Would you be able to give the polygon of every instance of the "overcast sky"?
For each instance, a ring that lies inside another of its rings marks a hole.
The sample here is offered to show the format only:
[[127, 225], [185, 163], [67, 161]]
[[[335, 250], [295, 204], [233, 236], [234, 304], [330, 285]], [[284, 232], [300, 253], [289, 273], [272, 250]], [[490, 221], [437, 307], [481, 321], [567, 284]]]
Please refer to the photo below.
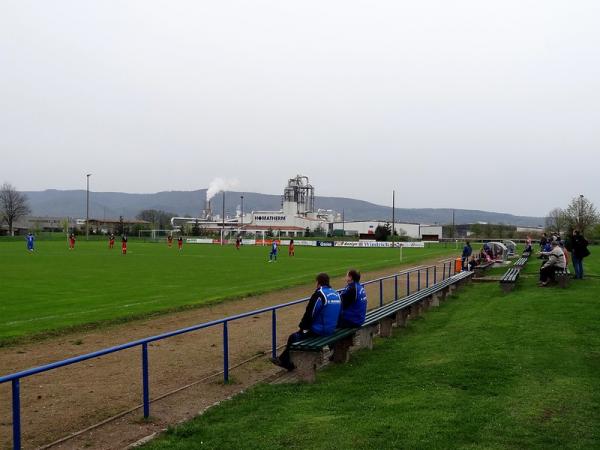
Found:
[[213, 177], [238, 178], [238, 190], [280, 194], [288, 178], [300, 173], [309, 176], [319, 195], [338, 195], [388, 204], [395, 188], [398, 207], [454, 207], [539, 215], [581, 193], [600, 204], [600, 1], [585, 1], [315, 1], [44, 1], [4, 0], [0, 6], [0, 182], [8, 181], [23, 190], [85, 188], [85, 173], [90, 172], [93, 191], [149, 192], [206, 188]]

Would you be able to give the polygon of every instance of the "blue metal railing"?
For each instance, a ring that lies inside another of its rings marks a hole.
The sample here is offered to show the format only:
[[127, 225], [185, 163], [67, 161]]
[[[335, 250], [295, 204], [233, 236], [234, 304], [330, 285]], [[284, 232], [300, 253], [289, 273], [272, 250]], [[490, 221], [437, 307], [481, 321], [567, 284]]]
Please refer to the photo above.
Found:
[[[223, 324], [223, 379], [226, 384], [229, 380], [229, 338], [228, 323], [251, 316], [263, 313], [271, 312], [272, 327], [272, 356], [276, 357], [277, 345], [277, 310], [293, 306], [308, 301], [310, 297], [304, 298], [211, 321], [137, 340], [74, 357], [17, 372], [0, 377], [0, 384], [12, 382], [12, 414], [13, 450], [21, 450], [21, 412], [20, 379], [85, 361], [139, 346], [142, 350], [142, 389], [143, 411], [144, 418], [148, 418], [150, 414], [150, 397], [148, 343], [157, 341], [215, 326]], [[410, 269], [391, 275], [364, 282], [363, 286], [379, 283], [379, 304], [384, 305], [384, 281], [394, 279], [394, 300], [398, 300], [398, 278], [404, 275], [406, 276], [406, 294], [410, 295], [410, 274], [417, 272], [417, 290], [421, 290], [421, 271], [426, 273], [426, 285], [429, 286], [429, 273], [431, 268], [433, 272], [433, 283], [437, 283], [437, 265], [428, 265]], [[443, 262], [442, 276], [443, 280], [451, 276], [456, 267], [454, 260]]]

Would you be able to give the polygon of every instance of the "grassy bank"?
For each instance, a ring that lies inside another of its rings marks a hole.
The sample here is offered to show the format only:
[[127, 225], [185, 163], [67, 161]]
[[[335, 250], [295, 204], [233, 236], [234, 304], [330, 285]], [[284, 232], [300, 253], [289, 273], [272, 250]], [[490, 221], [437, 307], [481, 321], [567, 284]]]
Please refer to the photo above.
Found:
[[329, 367], [319, 374], [317, 383], [312, 385], [262, 385], [219, 406], [190, 422], [177, 427], [144, 449], [242, 448], [279, 449], [490, 448], [588, 449], [600, 447], [600, 260], [600, 251], [594, 247], [592, 256], [586, 260], [589, 279], [572, 283], [568, 289], [536, 288], [538, 261], [531, 260], [515, 291], [504, 295], [497, 284], [474, 284], [436, 310], [411, 323], [406, 330], [397, 330], [394, 339], [377, 340], [374, 350], [355, 353], [349, 364]]

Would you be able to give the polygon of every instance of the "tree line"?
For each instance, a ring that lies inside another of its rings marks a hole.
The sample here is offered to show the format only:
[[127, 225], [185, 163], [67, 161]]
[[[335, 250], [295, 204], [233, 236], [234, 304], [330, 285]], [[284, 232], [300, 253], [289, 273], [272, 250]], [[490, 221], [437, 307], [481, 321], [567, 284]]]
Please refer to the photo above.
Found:
[[559, 236], [571, 235], [574, 230], [577, 230], [584, 234], [594, 238], [600, 238], [600, 217], [594, 204], [584, 196], [580, 196], [573, 198], [569, 205], [565, 208], [554, 208], [548, 214], [545, 221], [545, 226], [546, 232], [561, 235]]

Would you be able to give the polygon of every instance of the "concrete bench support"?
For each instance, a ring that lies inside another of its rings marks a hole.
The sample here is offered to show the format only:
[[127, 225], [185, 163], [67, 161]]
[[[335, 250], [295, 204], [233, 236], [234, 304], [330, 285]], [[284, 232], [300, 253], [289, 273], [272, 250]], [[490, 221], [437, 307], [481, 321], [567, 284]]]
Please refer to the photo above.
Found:
[[315, 382], [316, 376], [317, 365], [322, 362], [322, 352], [295, 351], [293, 349], [290, 353], [291, 360], [295, 367], [295, 371], [294, 371], [296, 378], [300, 381], [311, 383]]
[[380, 331], [379, 333], [381, 337], [391, 337], [392, 335], [392, 327], [395, 320], [396, 319], [392, 316], [388, 317], [384, 317], [380, 322]]
[[401, 309], [396, 315], [396, 326], [404, 328], [407, 324], [409, 316], [409, 311], [406, 309]]
[[415, 318], [420, 316], [423, 314], [423, 310], [422, 305], [418, 302], [410, 306], [410, 316], [411, 318]]
[[355, 347], [373, 349], [373, 339], [374, 335], [378, 333], [378, 324], [374, 324], [374, 325], [366, 327], [361, 328], [355, 335], [354, 343]]
[[336, 363], [344, 363], [349, 361], [350, 355], [349, 349], [353, 344], [354, 336], [349, 336], [336, 342], [333, 346], [333, 356], [332, 361]]
[[559, 287], [564, 289], [568, 287], [569, 281], [569, 275], [565, 273], [558, 273], [560, 274], [556, 274], [556, 281]]
[[514, 289], [516, 285], [516, 281], [514, 282], [506, 283], [502, 283], [500, 284], [502, 289], [504, 293], [508, 293], [514, 290]]

